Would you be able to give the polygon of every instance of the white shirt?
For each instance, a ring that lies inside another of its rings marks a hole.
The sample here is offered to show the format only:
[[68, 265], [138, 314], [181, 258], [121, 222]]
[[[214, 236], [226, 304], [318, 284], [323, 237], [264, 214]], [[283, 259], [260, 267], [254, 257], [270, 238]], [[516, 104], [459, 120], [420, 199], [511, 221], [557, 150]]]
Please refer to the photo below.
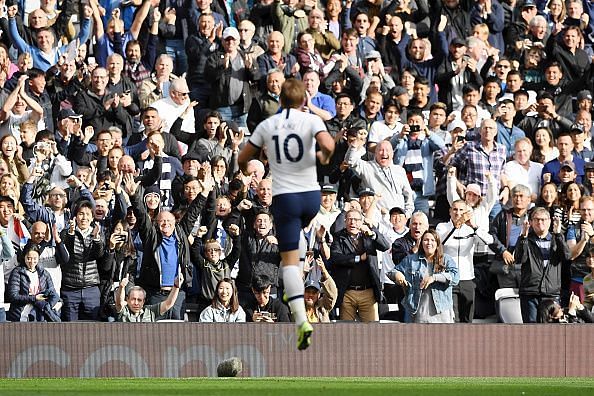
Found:
[[317, 181], [316, 164], [315, 137], [318, 132], [326, 131], [325, 123], [316, 115], [305, 113], [295, 109], [285, 109], [280, 113], [270, 117], [259, 124], [249, 139], [255, 147], [260, 148], [266, 146], [270, 169], [273, 177], [272, 196], [288, 193], [297, 193], [321, 190]]
[[503, 172], [508, 178], [511, 183], [511, 188], [518, 184], [522, 184], [530, 188], [531, 193], [538, 195], [540, 190], [540, 179], [543, 167], [543, 164], [537, 163], [529, 160], [529, 168], [526, 169], [515, 160], [508, 162], [504, 165]]
[[[163, 132], [169, 132], [171, 127], [176, 120], [185, 110], [189, 102], [189, 98], [181, 105], [176, 104], [170, 97], [160, 99], [151, 104], [158, 112], [160, 117], [163, 121]], [[185, 132], [190, 133], [195, 133], [195, 123], [194, 112], [190, 111], [183, 121], [181, 129]]]
[[379, 143], [387, 138], [391, 138], [395, 134], [400, 133], [404, 125], [400, 122], [397, 122], [393, 128], [391, 128], [387, 125], [386, 125], [384, 120], [376, 121], [372, 123], [369, 133], [368, 142], [371, 143]]

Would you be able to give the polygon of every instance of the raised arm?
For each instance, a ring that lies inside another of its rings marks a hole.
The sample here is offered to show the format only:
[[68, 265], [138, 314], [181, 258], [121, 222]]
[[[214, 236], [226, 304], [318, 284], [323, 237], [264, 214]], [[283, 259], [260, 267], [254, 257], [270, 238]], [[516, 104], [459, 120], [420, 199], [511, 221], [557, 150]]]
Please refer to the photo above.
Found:
[[143, 23], [147, 16], [150, 8], [151, 3], [150, 0], [144, 0], [142, 5], [137, 12], [129, 31], [132, 36], [135, 40], [138, 39], [139, 34]]

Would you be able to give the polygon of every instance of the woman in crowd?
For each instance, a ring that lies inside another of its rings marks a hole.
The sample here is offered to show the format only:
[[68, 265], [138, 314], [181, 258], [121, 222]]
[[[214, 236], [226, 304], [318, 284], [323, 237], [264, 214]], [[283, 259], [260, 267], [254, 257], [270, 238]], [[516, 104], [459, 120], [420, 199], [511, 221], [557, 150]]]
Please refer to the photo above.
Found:
[[535, 142], [536, 144], [534, 148], [531, 160], [544, 164], [558, 157], [559, 153], [558, 149], [553, 145], [554, 142], [552, 132], [547, 128], [538, 128], [535, 132]]
[[128, 223], [123, 220], [119, 220], [115, 225], [112, 233], [109, 239], [108, 249], [104, 258], [102, 267], [100, 268], [101, 286], [101, 306], [100, 317], [109, 321], [115, 321], [117, 314], [115, 310], [115, 293], [121, 280], [127, 276], [131, 280], [130, 287], [134, 286], [133, 283], [136, 270], [136, 254]]
[[242, 307], [239, 305], [236, 288], [233, 280], [229, 278], [223, 278], [217, 284], [216, 289], [216, 293], [212, 300], [212, 304], [201, 312], [199, 320], [201, 322], [225, 322], [229, 323], [234, 322], [246, 322], [246, 315]]
[[25, 182], [29, 176], [29, 171], [25, 162], [22, 157], [22, 151], [18, 145], [16, 138], [11, 135], [6, 135], [0, 139], [1, 158], [6, 162], [10, 174], [14, 175], [21, 184]]
[[582, 305], [578, 296], [572, 293], [570, 297], [568, 308], [562, 308], [554, 299], [546, 299], [541, 301], [538, 307], [538, 312], [537, 323], [592, 323], [594, 320], [593, 314]]
[[569, 227], [577, 225], [581, 219], [581, 214], [579, 208], [579, 204], [580, 198], [584, 195], [584, 187], [580, 184], [572, 182], [564, 184], [559, 195], [560, 206], [553, 212], [553, 217], [558, 216], [561, 220], [562, 233], [565, 235]]
[[406, 294], [402, 302], [415, 323], [454, 323], [454, 318], [452, 287], [458, 284], [459, 276], [455, 262], [451, 257], [443, 253], [443, 248], [439, 235], [433, 230], [427, 230], [422, 236], [418, 252], [407, 256], [388, 276], [398, 284], [406, 288]]
[[558, 195], [557, 188], [556, 184], [552, 182], [548, 182], [543, 185], [540, 190], [540, 193], [535, 204], [538, 207], [543, 207], [548, 209], [550, 214], [552, 218], [559, 207], [558, 202]]
[[7, 292], [8, 300], [11, 304], [7, 317], [11, 321], [21, 322], [36, 321], [45, 321], [60, 322], [60, 318], [54, 309], [59, 301], [59, 297], [54, 287], [50, 274], [43, 267], [38, 266], [40, 253], [38, 245], [33, 244], [28, 244], [24, 249], [23, 255], [24, 263], [12, 270], [9, 280]]

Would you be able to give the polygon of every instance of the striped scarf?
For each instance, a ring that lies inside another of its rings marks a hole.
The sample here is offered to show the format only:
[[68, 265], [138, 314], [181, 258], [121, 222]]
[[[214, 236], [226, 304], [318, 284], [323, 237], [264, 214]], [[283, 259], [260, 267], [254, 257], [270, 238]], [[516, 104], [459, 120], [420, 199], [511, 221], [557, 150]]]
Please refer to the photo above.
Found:
[[415, 191], [422, 191], [423, 185], [423, 170], [421, 146], [423, 141], [419, 139], [409, 139], [407, 141], [408, 149], [404, 161], [403, 166], [405, 170], [412, 190]]

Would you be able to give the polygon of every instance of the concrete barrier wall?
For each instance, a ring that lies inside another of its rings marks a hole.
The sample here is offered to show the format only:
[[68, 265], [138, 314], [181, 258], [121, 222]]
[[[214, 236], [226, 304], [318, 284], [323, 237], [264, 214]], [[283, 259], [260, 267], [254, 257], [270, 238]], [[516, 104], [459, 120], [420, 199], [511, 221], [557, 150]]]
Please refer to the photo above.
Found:
[[218, 362], [232, 356], [239, 356], [244, 362], [244, 376], [351, 376], [411, 377], [460, 376], [484, 377], [511, 376], [559, 377], [594, 376], [592, 352], [594, 348], [593, 326], [589, 325], [462, 325], [363, 324], [343, 323], [316, 325], [312, 347], [304, 352], [296, 351], [294, 325], [165, 323], [147, 324], [80, 323], [30, 324], [9, 323], [0, 325], [2, 356], [0, 363], [0, 377], [184, 377], [215, 376]]

